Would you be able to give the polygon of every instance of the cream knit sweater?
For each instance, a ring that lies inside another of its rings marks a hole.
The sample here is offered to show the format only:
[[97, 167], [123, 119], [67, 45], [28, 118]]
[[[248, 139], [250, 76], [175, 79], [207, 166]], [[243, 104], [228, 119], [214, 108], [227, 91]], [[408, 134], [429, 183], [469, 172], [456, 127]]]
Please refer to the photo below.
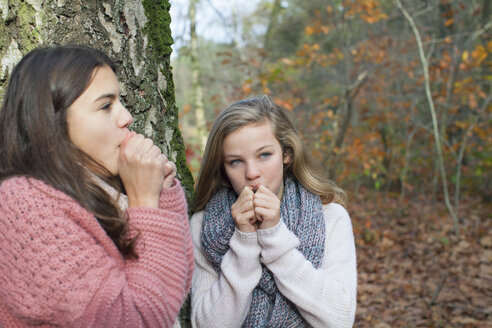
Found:
[[236, 229], [230, 241], [230, 249], [225, 255], [221, 265], [222, 274], [218, 275], [208, 261], [201, 249], [201, 231], [203, 212], [196, 213], [191, 220], [191, 232], [194, 245], [195, 267], [192, 283], [192, 314], [191, 319], [193, 327], [202, 328], [226, 328], [241, 327], [249, 309], [253, 291], [261, 277], [261, 262], [265, 264], [274, 275], [277, 286], [282, 294], [295, 304], [310, 326], [323, 328], [340, 327], [352, 327], [355, 318], [357, 277], [356, 270], [356, 259], [353, 233], [350, 218], [346, 210], [338, 204], [331, 203], [323, 206], [323, 210], [326, 226], [325, 252], [321, 269], [316, 269], [297, 249], [300, 240], [286, 227], [282, 220], [276, 227], [252, 233], [243, 233]]

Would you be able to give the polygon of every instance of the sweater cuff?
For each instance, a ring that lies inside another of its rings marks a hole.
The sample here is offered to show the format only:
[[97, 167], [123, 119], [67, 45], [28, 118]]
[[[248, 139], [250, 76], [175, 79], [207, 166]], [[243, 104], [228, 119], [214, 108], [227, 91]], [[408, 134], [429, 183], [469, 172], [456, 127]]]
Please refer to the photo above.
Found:
[[278, 259], [291, 250], [297, 248], [300, 244], [299, 240], [295, 234], [287, 228], [284, 222], [280, 220], [279, 224], [271, 228], [265, 229], [259, 229], [257, 233], [259, 245], [262, 247], [261, 254], [262, 263], [268, 264]]
[[179, 211], [183, 205], [186, 206], [186, 200], [183, 189], [179, 181], [175, 178], [171, 187], [165, 187], [162, 189], [159, 201], [159, 208], [166, 210], [169, 210], [174, 212], [178, 210], [174, 207], [179, 206]]
[[241, 240], [243, 240], [246, 242], [250, 242], [254, 244], [257, 244], [258, 242], [258, 236], [256, 232], [243, 232], [236, 228], [235, 227], [235, 231], [233, 235], [234, 237], [234, 235]]
[[240, 232], [237, 228], [234, 233], [229, 242], [231, 250], [240, 258], [254, 260], [258, 261], [259, 255], [260, 257], [261, 248], [258, 242], [257, 232], [248, 233]]

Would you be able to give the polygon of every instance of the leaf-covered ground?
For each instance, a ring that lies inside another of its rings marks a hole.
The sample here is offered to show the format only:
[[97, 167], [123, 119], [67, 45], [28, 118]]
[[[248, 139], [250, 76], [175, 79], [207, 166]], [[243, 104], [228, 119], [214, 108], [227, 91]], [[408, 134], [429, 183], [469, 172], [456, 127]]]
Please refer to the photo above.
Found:
[[433, 205], [427, 194], [421, 200], [401, 201], [397, 196], [393, 197], [386, 195], [363, 192], [356, 196], [352, 196], [349, 203], [349, 210], [353, 222], [357, 248], [358, 276], [358, 303], [355, 326], [376, 328], [399, 327], [492, 327], [492, 205], [473, 198], [464, 199], [460, 205], [460, 236], [456, 237], [452, 232], [453, 223], [442, 200], [437, 200]]

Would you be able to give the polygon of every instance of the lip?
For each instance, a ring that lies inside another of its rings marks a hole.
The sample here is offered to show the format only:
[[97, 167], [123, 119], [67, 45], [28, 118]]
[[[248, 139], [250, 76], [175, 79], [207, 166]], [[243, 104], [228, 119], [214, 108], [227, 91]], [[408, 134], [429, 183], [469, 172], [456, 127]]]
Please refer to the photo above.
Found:
[[251, 188], [254, 193], [256, 193], [257, 189], [258, 189], [260, 185], [259, 183], [254, 185], [250, 185], [247, 187]]
[[128, 137], [130, 135], [131, 135], [130, 140], [136, 133], [127, 129], [126, 130], [121, 141], [118, 146], [118, 148], [121, 148], [122, 145]]

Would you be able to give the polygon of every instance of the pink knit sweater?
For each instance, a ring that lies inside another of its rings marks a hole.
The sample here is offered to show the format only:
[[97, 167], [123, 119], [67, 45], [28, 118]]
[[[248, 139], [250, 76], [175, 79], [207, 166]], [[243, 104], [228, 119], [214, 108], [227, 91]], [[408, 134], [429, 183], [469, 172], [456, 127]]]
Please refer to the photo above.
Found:
[[171, 327], [190, 288], [193, 266], [193, 253], [189, 229], [185, 196], [179, 182], [162, 191], [159, 208], [131, 208], [127, 209], [131, 228], [141, 231], [137, 244], [138, 260], [125, 260], [93, 215], [82, 207], [69, 196], [38, 180], [24, 177], [6, 179], [0, 186], [0, 327], [27, 327], [36, 325], [66, 327]]

